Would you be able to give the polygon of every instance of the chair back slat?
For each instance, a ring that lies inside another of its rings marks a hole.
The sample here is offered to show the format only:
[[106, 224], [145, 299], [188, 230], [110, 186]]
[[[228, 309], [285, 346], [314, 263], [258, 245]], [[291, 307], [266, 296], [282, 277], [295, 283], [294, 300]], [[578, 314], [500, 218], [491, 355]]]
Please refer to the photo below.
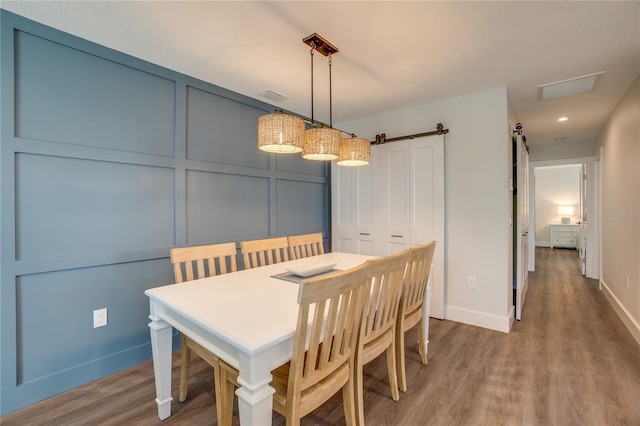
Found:
[[[334, 336], [341, 335], [342, 331], [337, 328], [339, 316], [338, 314], [339, 302], [339, 298], [332, 298], [329, 302], [329, 306], [327, 311], [327, 319], [324, 328], [323, 342], [331, 342]], [[329, 362], [330, 355], [333, 349], [332, 345], [322, 345], [320, 355], [319, 353], [318, 367], [319, 369], [326, 368]], [[334, 342], [337, 349], [338, 345], [338, 341]]]
[[216, 244], [174, 248], [171, 249], [170, 254], [171, 262], [174, 268], [174, 277], [176, 283], [180, 283], [193, 280], [237, 271], [236, 254], [237, 254], [236, 245], [234, 242]]
[[321, 336], [324, 320], [323, 314], [326, 307], [326, 301], [324, 300], [316, 304], [311, 323], [312, 325], [310, 330], [309, 347], [308, 347], [303, 376], [310, 376], [313, 372], [316, 366], [318, 351], [322, 340]]
[[289, 260], [289, 250], [287, 237], [279, 237], [266, 239], [245, 241], [241, 242], [241, 251], [243, 255], [244, 264], [244, 268], [247, 269], [278, 263]]
[[324, 254], [323, 240], [322, 233], [315, 233], [309, 234], [291, 236], [288, 237], [288, 244], [290, 248], [290, 254], [292, 259], [298, 259]]
[[371, 265], [371, 289], [370, 298], [367, 310], [366, 325], [364, 332], [364, 344], [376, 339], [379, 336], [387, 332], [394, 327], [397, 316], [406, 266], [409, 253], [408, 249], [399, 253], [380, 258], [371, 259], [366, 262]]
[[436, 244], [435, 240], [428, 244], [421, 246], [411, 248], [408, 261], [404, 282], [404, 287], [401, 300], [400, 311], [403, 315], [410, 313], [422, 308], [427, 285], [431, 270]]

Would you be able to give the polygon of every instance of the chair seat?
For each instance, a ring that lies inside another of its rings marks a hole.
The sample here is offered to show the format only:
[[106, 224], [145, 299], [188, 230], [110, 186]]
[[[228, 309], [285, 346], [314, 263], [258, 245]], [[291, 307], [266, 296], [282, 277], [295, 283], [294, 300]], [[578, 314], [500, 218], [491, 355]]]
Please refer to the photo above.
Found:
[[[348, 364], [343, 364], [337, 368], [335, 372], [330, 376], [309, 387], [302, 392], [300, 409], [302, 417], [319, 407], [323, 402], [327, 400], [339, 391], [349, 379], [350, 370]], [[282, 415], [286, 415], [287, 392], [290, 367], [290, 361], [272, 372], [272, 380], [271, 385], [276, 391], [273, 397], [273, 407], [275, 411]]]
[[182, 341], [188, 348], [199, 356], [209, 364], [215, 368], [217, 368], [220, 360], [217, 356], [200, 345], [187, 336], [183, 334], [181, 336]]
[[391, 329], [384, 330], [384, 332], [375, 338], [369, 341], [364, 344], [363, 349], [362, 363], [363, 365], [368, 363], [376, 358], [388, 349], [390, 345], [394, 344], [394, 328], [389, 328]]
[[420, 306], [413, 311], [405, 314], [402, 322], [403, 332], [407, 331], [415, 326], [418, 322], [422, 320], [423, 316], [423, 308], [424, 307]]

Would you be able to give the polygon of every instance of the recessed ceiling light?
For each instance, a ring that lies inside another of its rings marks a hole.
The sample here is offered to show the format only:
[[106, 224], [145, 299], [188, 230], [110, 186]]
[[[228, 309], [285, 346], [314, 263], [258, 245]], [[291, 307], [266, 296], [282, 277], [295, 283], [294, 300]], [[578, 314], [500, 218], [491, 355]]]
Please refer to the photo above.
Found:
[[566, 137], [559, 137], [554, 139], [553, 138], [554, 142], [564, 142], [566, 139]]
[[557, 121], [562, 122], [566, 121], [569, 119], [566, 117], [561, 117], [557, 119], [559, 120]]
[[556, 82], [538, 86], [538, 92], [539, 100], [545, 100], [587, 92], [594, 90], [599, 79], [605, 71], [601, 71], [596, 73]]

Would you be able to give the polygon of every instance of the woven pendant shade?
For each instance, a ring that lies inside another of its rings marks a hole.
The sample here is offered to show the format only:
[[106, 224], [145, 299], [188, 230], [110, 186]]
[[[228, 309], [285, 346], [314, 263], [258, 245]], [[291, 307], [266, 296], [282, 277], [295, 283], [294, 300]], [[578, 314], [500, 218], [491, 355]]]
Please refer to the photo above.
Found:
[[346, 138], [341, 141], [339, 155], [336, 164], [342, 166], [362, 166], [370, 164], [370, 140], [354, 137], [352, 138]]
[[297, 153], [302, 151], [304, 130], [305, 126], [304, 120], [298, 117], [281, 113], [262, 115], [258, 120], [258, 148], [263, 151], [274, 153]]
[[324, 127], [310, 129], [304, 132], [304, 144], [302, 153], [302, 157], [307, 160], [328, 161], [337, 159], [338, 157], [341, 139], [341, 131]]

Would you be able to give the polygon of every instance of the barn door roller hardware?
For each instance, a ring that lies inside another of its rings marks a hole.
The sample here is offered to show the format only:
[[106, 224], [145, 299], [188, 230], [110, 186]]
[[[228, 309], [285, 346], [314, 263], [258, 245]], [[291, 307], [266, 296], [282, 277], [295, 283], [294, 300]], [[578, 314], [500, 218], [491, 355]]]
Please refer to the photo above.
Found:
[[385, 133], [377, 134], [374, 141], [371, 141], [371, 144], [378, 145], [402, 140], [411, 139], [427, 136], [448, 134], [449, 129], [444, 129], [442, 123], [437, 123], [436, 130], [433, 131], [414, 134], [396, 137], [391, 138], [387, 138]]

